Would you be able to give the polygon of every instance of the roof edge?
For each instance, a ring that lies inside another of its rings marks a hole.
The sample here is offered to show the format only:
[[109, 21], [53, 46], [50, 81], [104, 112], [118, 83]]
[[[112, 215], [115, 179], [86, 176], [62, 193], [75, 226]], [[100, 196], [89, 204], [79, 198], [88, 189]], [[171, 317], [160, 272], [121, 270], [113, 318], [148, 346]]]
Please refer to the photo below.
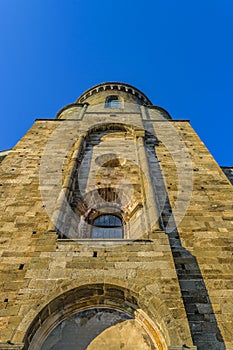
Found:
[[103, 83], [95, 85], [84, 92], [76, 101], [76, 103], [82, 103], [86, 100], [85, 99], [89, 97], [93, 94], [97, 93], [100, 91], [111, 90], [115, 90], [128, 92], [132, 94], [132, 95], [136, 95], [138, 98], [142, 100], [144, 104], [148, 105], [152, 105], [152, 103], [150, 100], [143, 92], [132, 85], [121, 82], [103, 82]]

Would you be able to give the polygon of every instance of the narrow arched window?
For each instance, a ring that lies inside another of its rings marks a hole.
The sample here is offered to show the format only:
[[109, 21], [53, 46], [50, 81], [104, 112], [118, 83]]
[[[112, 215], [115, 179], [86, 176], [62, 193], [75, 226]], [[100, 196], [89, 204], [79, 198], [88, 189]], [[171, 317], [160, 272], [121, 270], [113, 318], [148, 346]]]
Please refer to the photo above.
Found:
[[121, 101], [120, 101], [118, 96], [116, 95], [110, 95], [112, 96], [107, 96], [105, 103], [105, 107], [108, 108], [122, 108], [122, 106]]
[[110, 239], [123, 238], [123, 227], [121, 218], [115, 215], [109, 214], [105, 214], [97, 217], [93, 220], [92, 227], [92, 238], [105, 239]]

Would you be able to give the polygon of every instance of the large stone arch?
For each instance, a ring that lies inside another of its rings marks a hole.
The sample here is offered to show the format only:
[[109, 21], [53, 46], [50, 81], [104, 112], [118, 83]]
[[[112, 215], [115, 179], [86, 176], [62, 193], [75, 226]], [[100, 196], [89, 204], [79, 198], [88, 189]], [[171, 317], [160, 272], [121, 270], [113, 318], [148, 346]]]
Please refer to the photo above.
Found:
[[[177, 330], [174, 326], [175, 321], [166, 305], [157, 297], [154, 294], [149, 296], [149, 292], [145, 290], [145, 296], [141, 297], [141, 292], [134, 291], [123, 286], [107, 283], [99, 283], [95, 284], [84, 284], [71, 289], [68, 288], [65, 292], [60, 294], [55, 297], [45, 296], [42, 305], [44, 306], [38, 310], [31, 308], [34, 310], [27, 314], [19, 327], [23, 336], [24, 349], [37, 350], [51, 331], [61, 322], [68, 317], [82, 310], [98, 307], [104, 307], [122, 311], [132, 316], [146, 331], [157, 346], [159, 350], [167, 350], [175, 338], [180, 344], [180, 337]], [[163, 315], [169, 315], [172, 322], [165, 324], [163, 321]], [[46, 299], [51, 301], [46, 303]], [[24, 332], [21, 331], [24, 327]]]
[[[109, 208], [109, 201], [99, 195], [99, 191], [105, 192], [111, 190], [115, 195], [110, 204], [115, 208], [116, 213], [122, 212], [124, 219], [127, 223], [125, 231], [125, 238], [137, 237], [138, 227], [143, 226], [141, 231], [143, 236], [148, 236], [152, 229], [160, 229], [160, 222], [156, 199], [152, 190], [153, 185], [150, 178], [147, 156], [144, 143], [149, 133], [142, 127], [116, 122], [105, 122], [95, 124], [80, 130], [80, 136], [70, 149], [63, 167], [63, 189], [72, 209], [66, 217], [65, 221], [60, 220], [60, 217], [56, 218], [59, 237], [64, 238], [68, 237], [77, 238], [89, 238], [90, 227], [86, 225], [89, 212], [102, 208], [102, 211], [107, 213]], [[112, 162], [119, 162], [120, 168], [108, 167], [104, 167], [104, 156], [109, 156]], [[114, 142], [118, 142], [118, 138], [107, 140], [106, 138], [116, 133], [120, 133], [122, 138], [121, 142], [122, 148], [117, 149]], [[80, 236], [77, 236], [76, 227], [81, 227]], [[62, 213], [67, 211], [67, 206], [63, 208]], [[61, 203], [58, 203], [57, 208], [61, 208]], [[106, 148], [111, 150], [106, 154]], [[108, 180], [106, 180], [106, 171], [108, 174]], [[93, 208], [92, 204], [93, 199], [95, 204]], [[149, 220], [149, 215], [154, 218]], [[95, 162], [101, 158], [101, 162]], [[147, 227], [146, 232], [144, 227]], [[134, 233], [130, 234], [129, 231]]]

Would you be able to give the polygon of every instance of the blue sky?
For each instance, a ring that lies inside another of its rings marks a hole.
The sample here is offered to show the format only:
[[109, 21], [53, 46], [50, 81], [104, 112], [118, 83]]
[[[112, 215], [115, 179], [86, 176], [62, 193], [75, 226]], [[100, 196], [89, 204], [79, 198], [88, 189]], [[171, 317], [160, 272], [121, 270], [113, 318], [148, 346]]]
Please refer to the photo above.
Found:
[[54, 118], [57, 112], [64, 106], [75, 101], [80, 94], [93, 85], [106, 81], [121, 81], [133, 85], [143, 91], [155, 104], [167, 109], [174, 119], [190, 119], [192, 125], [220, 165], [233, 165], [232, 146], [233, 52], [233, 0], [120, 0], [116, 1], [108, 0], [0, 0], [0, 86], [1, 94], [0, 105], [1, 109], [0, 150], [12, 148], [33, 123], [36, 118]]

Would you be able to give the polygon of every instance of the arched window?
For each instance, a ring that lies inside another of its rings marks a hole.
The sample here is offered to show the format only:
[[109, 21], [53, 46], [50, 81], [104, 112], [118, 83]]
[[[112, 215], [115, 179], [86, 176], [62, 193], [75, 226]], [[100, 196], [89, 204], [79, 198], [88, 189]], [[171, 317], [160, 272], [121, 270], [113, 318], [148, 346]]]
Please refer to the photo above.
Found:
[[97, 217], [93, 220], [92, 233], [92, 238], [105, 239], [123, 238], [123, 227], [121, 218], [115, 215], [109, 214], [105, 214]]
[[105, 103], [105, 107], [108, 108], [122, 108], [122, 106], [121, 102], [118, 97], [117, 95], [110, 95], [112, 96], [107, 96]]

